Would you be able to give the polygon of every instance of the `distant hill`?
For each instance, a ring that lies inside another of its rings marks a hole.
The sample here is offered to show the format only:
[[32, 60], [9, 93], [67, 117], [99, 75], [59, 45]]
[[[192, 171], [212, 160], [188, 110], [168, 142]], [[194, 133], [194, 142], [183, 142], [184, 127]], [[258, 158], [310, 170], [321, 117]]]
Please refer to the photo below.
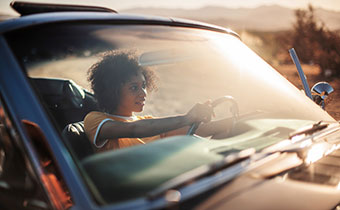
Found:
[[1, 14], [0, 12], [0, 21], [1, 21], [13, 18], [14, 17], [16, 16], [14, 16], [5, 14]]
[[[248, 29], [252, 30], [273, 31], [290, 29], [295, 20], [294, 10], [280, 6], [274, 5], [269, 6], [262, 6], [255, 8], [242, 8], [234, 9], [222, 7], [209, 6], [203, 8], [190, 10], [184, 9], [175, 9], [153, 8], [137, 8], [119, 11], [121, 13], [133, 13], [151, 15], [155, 15], [184, 18], [207, 22], [236, 30]], [[340, 12], [336, 12], [322, 9], [316, 8], [316, 17], [323, 21], [328, 28], [334, 30], [340, 29]]]

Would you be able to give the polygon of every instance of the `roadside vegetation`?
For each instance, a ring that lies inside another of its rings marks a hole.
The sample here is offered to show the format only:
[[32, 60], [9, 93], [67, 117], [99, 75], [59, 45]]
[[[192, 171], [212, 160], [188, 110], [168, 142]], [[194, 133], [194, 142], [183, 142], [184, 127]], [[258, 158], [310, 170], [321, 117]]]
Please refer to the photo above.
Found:
[[336, 31], [332, 31], [327, 28], [327, 23], [321, 22], [315, 14], [313, 6], [309, 5], [308, 9], [295, 11], [295, 21], [292, 25], [292, 29], [285, 31], [275, 31], [271, 32], [257, 31], [237, 31], [240, 35], [242, 40], [253, 50], [276, 69], [299, 89], [303, 89], [302, 84], [295, 66], [288, 51], [291, 47], [295, 49], [307, 78], [310, 87], [320, 81], [325, 81], [330, 83], [335, 91], [326, 100], [326, 111], [337, 120], [340, 120], [340, 30]]
[[284, 31], [267, 32], [255, 31], [239, 32], [243, 40], [244, 33], [250, 34], [261, 40], [256, 42], [247, 42], [247, 38], [243, 41], [266, 60], [266, 61], [274, 66], [293, 63], [289, 55], [288, 50], [294, 47], [301, 62], [306, 64], [317, 65], [320, 69], [320, 76], [331, 78], [340, 77], [340, 31], [332, 31], [328, 29], [326, 24], [319, 20], [315, 15], [314, 9], [312, 5], [309, 5], [308, 9], [299, 9], [295, 11], [295, 21], [292, 26], [292, 30]]

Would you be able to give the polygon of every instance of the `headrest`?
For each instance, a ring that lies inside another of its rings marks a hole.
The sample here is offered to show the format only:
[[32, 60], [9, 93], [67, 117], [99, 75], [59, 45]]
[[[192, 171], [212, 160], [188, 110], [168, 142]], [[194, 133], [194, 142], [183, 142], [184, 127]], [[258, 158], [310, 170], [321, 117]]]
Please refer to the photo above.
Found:
[[75, 83], [72, 80], [56, 79], [36, 78], [32, 78], [33, 82], [37, 87], [44, 100], [51, 109], [78, 109], [83, 107], [84, 105], [85, 94], [84, 89], [80, 87]]

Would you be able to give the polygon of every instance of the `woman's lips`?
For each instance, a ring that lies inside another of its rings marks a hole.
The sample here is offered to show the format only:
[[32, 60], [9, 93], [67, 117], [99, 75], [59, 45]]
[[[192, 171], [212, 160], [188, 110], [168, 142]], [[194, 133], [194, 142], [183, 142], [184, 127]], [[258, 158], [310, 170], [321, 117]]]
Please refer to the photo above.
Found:
[[141, 105], [145, 106], [143, 105], [145, 105], [145, 101], [139, 101], [141, 102], [136, 102], [136, 104]]

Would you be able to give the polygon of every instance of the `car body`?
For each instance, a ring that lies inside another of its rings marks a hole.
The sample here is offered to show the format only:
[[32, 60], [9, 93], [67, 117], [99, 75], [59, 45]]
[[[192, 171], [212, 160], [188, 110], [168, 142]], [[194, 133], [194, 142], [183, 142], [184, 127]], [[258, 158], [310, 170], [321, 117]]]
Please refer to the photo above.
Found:
[[[84, 8], [33, 4], [31, 8], [51, 8], [47, 10], [0, 22], [0, 123], [1, 127], [0, 150], [0, 209], [162, 209], [166, 208], [197, 209], [336, 209], [340, 199], [339, 183], [340, 179], [340, 124], [241, 42], [237, 34], [230, 30], [207, 24], [173, 18], [127, 15], [106, 11], [90, 11]], [[229, 135], [217, 140], [191, 135], [176, 136], [162, 139], [144, 145], [96, 154], [84, 133], [82, 121], [86, 113], [98, 109], [87, 79], [87, 70], [106, 52], [118, 49], [134, 50], [139, 56], [139, 65], [153, 68], [159, 77], [159, 90], [150, 96], [142, 115], [163, 116], [184, 113], [196, 102], [214, 98], [223, 103], [216, 108], [216, 117], [230, 117], [234, 120]]]

